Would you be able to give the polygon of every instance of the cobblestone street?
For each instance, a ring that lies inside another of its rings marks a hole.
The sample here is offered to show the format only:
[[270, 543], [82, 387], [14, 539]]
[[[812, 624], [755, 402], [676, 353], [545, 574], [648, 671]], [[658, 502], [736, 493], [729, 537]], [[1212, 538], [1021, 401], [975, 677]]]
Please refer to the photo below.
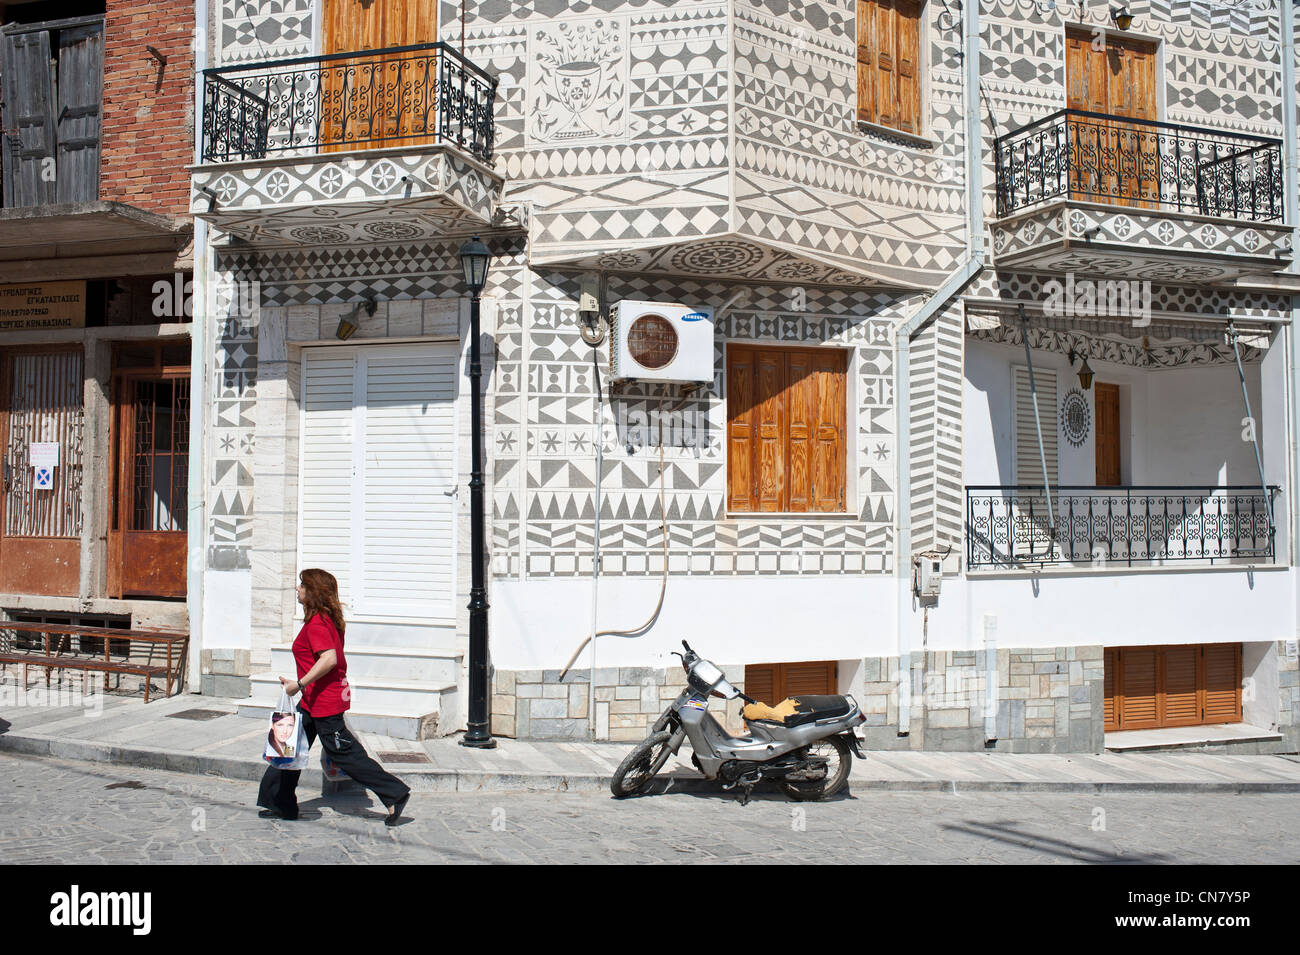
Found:
[[415, 794], [408, 807], [409, 821], [392, 830], [382, 824], [383, 808], [366, 794], [319, 795], [302, 789], [303, 819], [293, 822], [257, 818], [255, 783], [124, 767], [0, 754], [0, 857], [7, 863], [417, 863], [735, 862], [1000, 863], [1295, 863], [1300, 861], [1300, 804], [1293, 795], [1108, 795], [867, 793], [822, 804], [797, 804], [776, 795], [761, 796], [742, 808], [730, 794], [667, 794], [616, 802], [604, 794]]

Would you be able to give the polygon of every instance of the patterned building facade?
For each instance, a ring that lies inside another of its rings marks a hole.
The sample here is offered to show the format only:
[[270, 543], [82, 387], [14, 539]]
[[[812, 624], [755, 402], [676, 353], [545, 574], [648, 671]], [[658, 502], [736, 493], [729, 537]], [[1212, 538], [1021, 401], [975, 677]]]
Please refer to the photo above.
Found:
[[[988, 267], [914, 335], [909, 358], [908, 476], [911, 541], [899, 552], [895, 332], [964, 259], [967, 197], [960, 23], [940, 2], [923, 7], [924, 124], [907, 136], [857, 121], [857, 4], [843, 1], [441, 3], [437, 35], [496, 80], [492, 153], [422, 144], [205, 158], [194, 171], [193, 211], [212, 224], [213, 381], [203, 635], [224, 689], [266, 692], [294, 625], [293, 576], [311, 550], [311, 367], [330, 356], [357, 362], [387, 345], [448, 345], [459, 354], [454, 414], [459, 484], [468, 477], [467, 304], [455, 251], [470, 234], [482, 234], [494, 253], [485, 300], [494, 732], [512, 737], [638, 739], [681, 678], [670, 653], [684, 637], [740, 680], [745, 668], [833, 662], [830, 690], [854, 692], [867, 708], [873, 746], [969, 749], [985, 745], [986, 710], [1003, 749], [1101, 749], [1107, 638], [1089, 629], [1015, 627], [1026, 572], [978, 575], [967, 565], [967, 484], [995, 483], [974, 470], [969, 349], [1020, 347], [1017, 304], [1041, 316], [1045, 281], [1068, 272], [1153, 281], [1152, 330], [1031, 327], [1034, 350], [1162, 367], [1233, 361], [1205, 320], [1233, 317], [1256, 334], [1244, 357], [1262, 382], [1263, 348], [1287, 308], [1286, 286], [1268, 277], [1285, 255], [1289, 228], [1099, 205], [996, 217], [996, 138], [1065, 105], [1065, 24], [1105, 25], [1104, 11], [1014, 3], [982, 4], [981, 101]], [[728, 349], [748, 345], [829, 349], [846, 355], [845, 505], [839, 513], [749, 514], [728, 509]], [[1150, 4], [1132, 10], [1163, 51], [1162, 119], [1262, 137], [1281, 135], [1274, 14], [1209, 12], [1196, 4]], [[468, 500], [460, 493], [447, 546], [454, 559], [455, 612], [422, 619], [373, 607], [353, 625], [376, 666], [358, 679], [356, 713], [372, 712], [392, 734], [455, 731], [462, 723], [469, 567]], [[603, 312], [620, 300], [668, 302], [715, 310], [715, 379], [699, 389], [610, 382], [609, 339], [594, 349], [584, 341], [578, 305], [594, 289]], [[207, 64], [233, 83], [275, 60], [322, 55], [321, 2], [223, 2], [211, 4]], [[899, 612], [898, 564], [923, 551], [941, 555], [946, 576], [938, 607]], [[1294, 677], [1283, 633], [1272, 635], [1277, 726], [1292, 726]], [[1085, 604], [1113, 581], [1104, 568], [1073, 568], [1064, 585]], [[562, 683], [558, 672], [591, 628], [641, 632], [599, 638]], [[996, 652], [997, 692], [987, 689], [985, 653]], [[1070, 229], [1109, 254], [1078, 253]], [[996, 645], [986, 643], [987, 616], [1002, 619]], [[341, 318], [358, 328], [346, 342], [336, 340]]]

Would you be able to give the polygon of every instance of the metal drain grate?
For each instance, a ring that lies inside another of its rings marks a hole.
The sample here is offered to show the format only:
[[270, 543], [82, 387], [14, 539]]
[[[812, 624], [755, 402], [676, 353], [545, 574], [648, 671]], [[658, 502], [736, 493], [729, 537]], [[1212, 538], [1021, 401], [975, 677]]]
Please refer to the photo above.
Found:
[[181, 711], [175, 713], [167, 714], [167, 718], [173, 718], [197, 721], [206, 721], [233, 714], [226, 711], [200, 708], [194, 708]]
[[431, 759], [425, 753], [392, 751], [379, 751], [375, 754], [381, 762], [394, 763], [430, 763]]

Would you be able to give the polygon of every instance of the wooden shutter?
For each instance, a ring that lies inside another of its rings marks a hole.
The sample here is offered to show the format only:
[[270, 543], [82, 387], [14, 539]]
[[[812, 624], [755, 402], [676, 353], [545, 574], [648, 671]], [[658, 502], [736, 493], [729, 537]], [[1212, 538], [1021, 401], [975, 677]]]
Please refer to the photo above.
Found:
[[778, 664], [754, 664], [745, 666], [745, 691], [746, 695], [760, 702], [774, 705], [782, 699], [776, 696]]
[[921, 106], [919, 69], [920, 47], [921, 3], [910, 0], [898, 0], [896, 10], [897, 42], [897, 126], [899, 130], [919, 134], [921, 130]]
[[874, 12], [876, 52], [875, 61], [875, 99], [876, 121], [882, 125], [896, 127], [898, 122], [897, 101], [897, 38], [896, 15], [892, 3], [887, 1], [876, 3]]
[[55, 155], [54, 80], [52, 73], [50, 37], [48, 30], [0, 36], [0, 100], [4, 101], [0, 120], [3, 124], [3, 196], [5, 208], [27, 207], [54, 203], [56, 191], [53, 161]]
[[1154, 728], [1160, 725], [1157, 699], [1159, 688], [1156, 648], [1135, 647], [1122, 649], [1120, 671], [1121, 727], [1125, 729]]
[[1116, 691], [1118, 671], [1118, 650], [1109, 648], [1104, 650], [1104, 731], [1112, 731], [1118, 729], [1118, 705], [1116, 697]]
[[818, 383], [812, 354], [806, 352], [792, 352], [787, 359], [787, 455], [788, 493], [785, 511], [808, 511], [817, 509], [813, 501], [815, 424], [819, 404]]
[[754, 365], [755, 353], [752, 349], [733, 347], [727, 350], [728, 454], [727, 465], [728, 509], [739, 511], [754, 511], [753, 491], [755, 479], [753, 451], [754, 439]]
[[785, 404], [786, 366], [785, 355], [778, 350], [760, 350], [755, 353], [755, 483], [754, 504], [757, 511], [776, 512], [785, 509], [787, 497], [785, 450], [787, 418]]
[[1014, 369], [1015, 401], [1015, 447], [1016, 483], [1022, 485], [1040, 485], [1045, 484], [1041, 461], [1045, 455], [1050, 483], [1054, 489], [1057, 484], [1057, 385], [1055, 371], [1035, 367], [1034, 372], [1034, 384], [1037, 391], [1042, 430], [1043, 456], [1040, 455], [1034, 406], [1027, 366], [1016, 365]]
[[446, 348], [433, 353], [424, 348], [364, 355], [365, 409], [361, 480], [364, 491], [360, 537], [361, 612], [381, 615], [453, 617], [454, 588], [455, 450], [454, 400], [456, 367], [454, 350]]
[[858, 0], [857, 7], [857, 96], [859, 121], [877, 123], [875, 104], [875, 19], [874, 15], [875, 3], [870, 0]]
[[837, 664], [833, 661], [791, 663], [782, 665], [785, 697], [804, 695], [821, 695], [834, 694], [837, 689]]
[[356, 362], [355, 352], [340, 354], [332, 349], [306, 351], [302, 389], [301, 474], [299, 543], [300, 547], [300, 570], [315, 567], [326, 569], [338, 579], [341, 602], [349, 611], [354, 605], [352, 566], [352, 516], [356, 502], [354, 496], [354, 406]]
[[61, 30], [59, 36], [57, 136], [57, 202], [64, 203], [93, 201], [99, 198], [102, 87], [103, 83], [103, 23]]
[[1163, 683], [1161, 724], [1165, 726], [1177, 726], [1194, 725], [1201, 722], [1201, 708], [1198, 690], [1200, 684], [1199, 669], [1201, 658], [1200, 648], [1195, 646], [1178, 646], [1166, 648], [1159, 652], [1163, 666]]
[[1240, 721], [1241, 715], [1241, 643], [1227, 644], [1211, 644], [1203, 646], [1204, 670], [1204, 704], [1202, 721], [1208, 724]]
[[813, 360], [817, 380], [815, 428], [813, 450], [813, 471], [814, 499], [811, 509], [820, 512], [835, 512], [844, 510], [845, 502], [847, 446], [846, 441], [846, 387], [847, 353], [842, 351], [814, 353]]

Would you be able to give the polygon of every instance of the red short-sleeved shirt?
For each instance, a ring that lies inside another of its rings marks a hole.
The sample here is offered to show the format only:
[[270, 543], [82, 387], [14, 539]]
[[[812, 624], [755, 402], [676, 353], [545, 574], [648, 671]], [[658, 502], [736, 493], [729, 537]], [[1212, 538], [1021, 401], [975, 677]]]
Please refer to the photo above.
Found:
[[301, 707], [312, 717], [326, 717], [344, 712], [350, 708], [350, 689], [347, 683], [343, 639], [328, 616], [318, 613], [305, 623], [291, 646], [299, 679], [306, 675], [321, 654], [330, 649], [336, 650], [337, 666], [310, 684], [302, 693]]

